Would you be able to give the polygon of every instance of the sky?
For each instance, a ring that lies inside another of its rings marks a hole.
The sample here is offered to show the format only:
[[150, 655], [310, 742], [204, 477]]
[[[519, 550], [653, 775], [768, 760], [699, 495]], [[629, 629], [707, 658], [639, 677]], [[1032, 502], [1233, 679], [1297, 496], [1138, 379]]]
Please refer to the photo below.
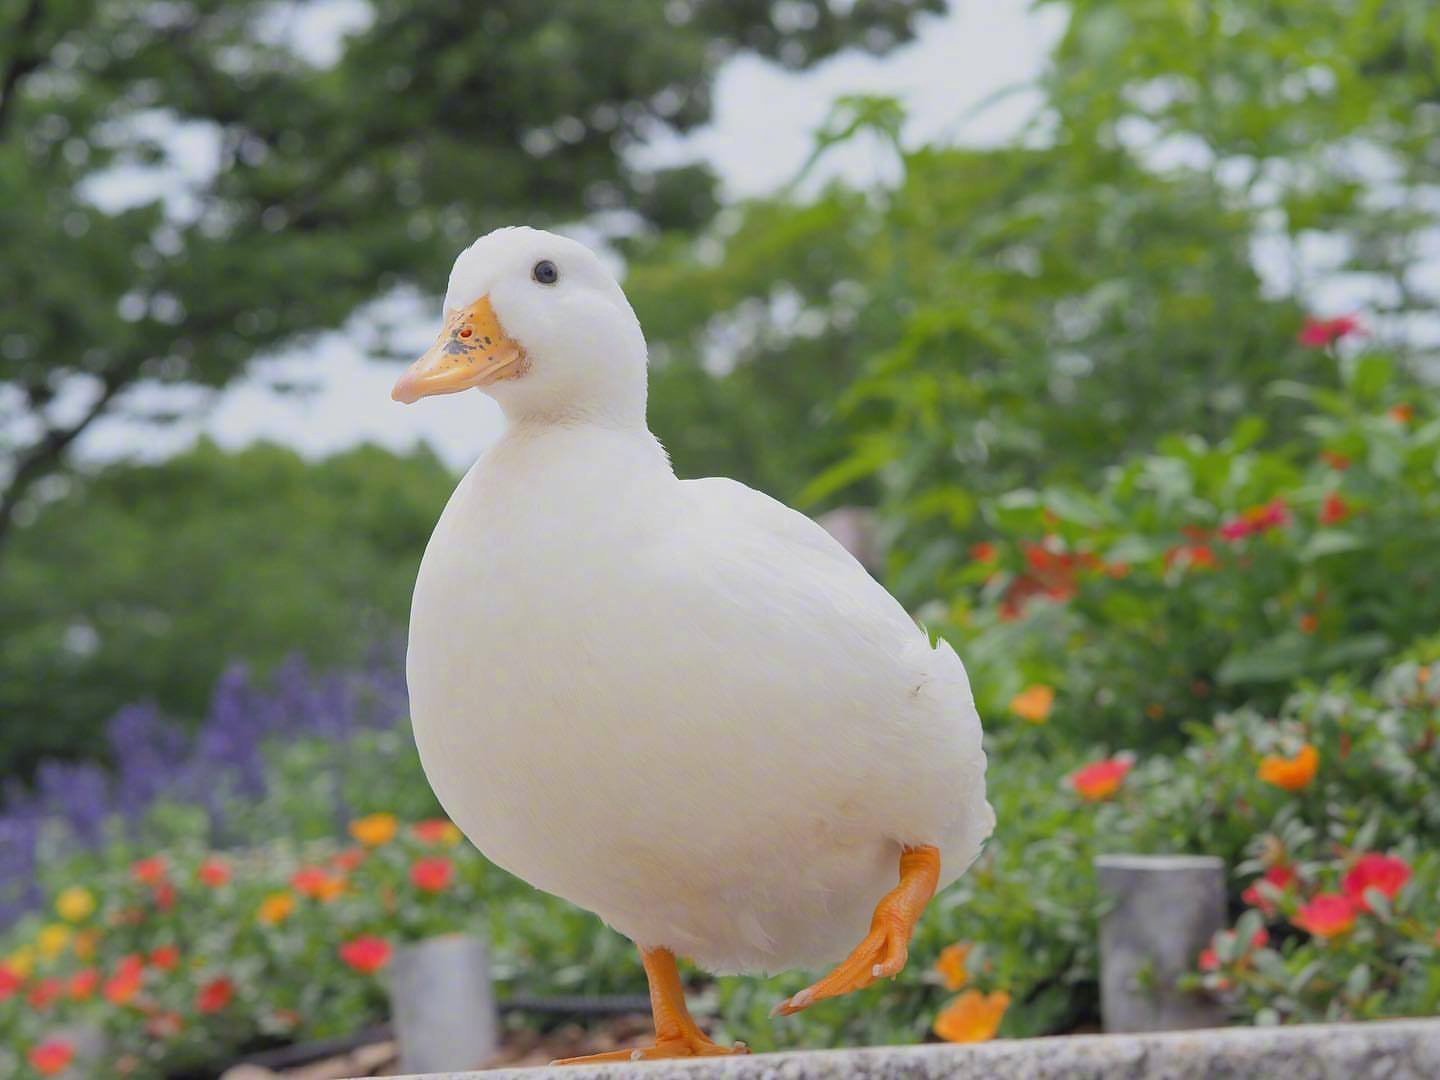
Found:
[[[908, 146], [941, 140], [990, 144], [1016, 133], [1038, 104], [1034, 95], [1011, 94], [975, 111], [996, 93], [1025, 84], [1038, 75], [1063, 28], [1063, 13], [1053, 8], [1032, 14], [1028, 0], [953, 0], [948, 14], [925, 18], [914, 41], [882, 57], [846, 52], [806, 72], [794, 73], [747, 53], [730, 60], [718, 75], [713, 122], [683, 137], [666, 136], [637, 153], [638, 164], [671, 164], [700, 157], [714, 164], [728, 197], [770, 193], [794, 177], [837, 96], [854, 93], [888, 94], [902, 100], [909, 117], [904, 135]], [[231, 448], [266, 438], [318, 457], [368, 440], [402, 451], [424, 440], [453, 468], [464, 469], [498, 436], [502, 423], [497, 407], [479, 392], [427, 399], [410, 407], [391, 402], [389, 392], [401, 365], [366, 358], [376, 336], [368, 316], [307, 343], [300, 351], [260, 361], [253, 375], [218, 393], [184, 391], [175, 401], [191, 417], [162, 431], [118, 418], [95, 424], [77, 449], [88, 461], [124, 456], [163, 457], [183, 449], [203, 433]], [[183, 180], [203, 175], [217, 148], [204, 130], [174, 132], [171, 161], [159, 169], [110, 177], [91, 194], [100, 205], [118, 207], [165, 191], [172, 212], [184, 213]], [[366, 8], [361, 0], [333, 0], [275, 27], [275, 33], [318, 62], [334, 57], [342, 34], [364, 23]], [[422, 352], [440, 323], [439, 299], [391, 297], [375, 313], [397, 328], [392, 339]], [[856, 145], [837, 149], [816, 178], [839, 174], [865, 181], [892, 164]], [[308, 383], [306, 391], [281, 393], [270, 388], [274, 382]]]

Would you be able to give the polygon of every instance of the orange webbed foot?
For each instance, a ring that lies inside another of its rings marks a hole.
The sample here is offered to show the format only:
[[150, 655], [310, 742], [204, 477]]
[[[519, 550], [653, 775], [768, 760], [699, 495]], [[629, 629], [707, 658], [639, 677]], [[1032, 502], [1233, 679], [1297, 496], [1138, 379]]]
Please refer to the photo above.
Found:
[[698, 1027], [688, 1010], [674, 955], [666, 948], [641, 948], [642, 959], [649, 983], [656, 1038], [652, 1046], [626, 1049], [556, 1060], [550, 1064], [557, 1066], [697, 1057], [725, 1056], [750, 1053], [748, 1047], [739, 1042], [727, 1047], [714, 1042]]
[[865, 988], [880, 978], [893, 977], [903, 970], [908, 958], [908, 946], [915, 927], [934, 893], [939, 878], [940, 858], [938, 848], [926, 846], [903, 850], [900, 861], [900, 882], [876, 907], [869, 933], [844, 961], [825, 977], [776, 1005], [771, 1015], [791, 1015], [818, 1002]]

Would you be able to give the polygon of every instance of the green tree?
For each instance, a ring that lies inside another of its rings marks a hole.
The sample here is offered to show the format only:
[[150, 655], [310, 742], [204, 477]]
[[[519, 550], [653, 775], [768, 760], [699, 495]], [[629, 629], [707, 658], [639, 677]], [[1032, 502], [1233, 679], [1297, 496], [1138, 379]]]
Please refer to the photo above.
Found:
[[[344, 38], [336, 62], [319, 64], [290, 44], [291, 19], [314, 5], [256, 0], [6, 0], [0, 7], [0, 241], [9, 255], [0, 272], [0, 543], [7, 539], [40, 480], [63, 468], [70, 448], [95, 420], [119, 408], [162, 416], [141, 384], [223, 387], [255, 357], [309, 333], [337, 326], [361, 305], [402, 285], [435, 292], [456, 249], [484, 229], [517, 221], [574, 221], [598, 211], [622, 211], [664, 228], [693, 228], [714, 210], [713, 177], [701, 166], [648, 173], [628, 165], [623, 153], [659, 129], [686, 130], [708, 119], [712, 78], [727, 57], [745, 48], [800, 69], [851, 44], [880, 52], [911, 36], [918, 13], [942, 9], [943, 0], [866, 0], [841, 6], [814, 0], [626, 0], [373, 1], [368, 26]], [[117, 167], [147, 169], [168, 164], [176, 129], [211, 147], [209, 168], [175, 185], [167, 208], [156, 180], [138, 204], [119, 207], [96, 196]]]
[[321, 666], [357, 662], [403, 628], [420, 555], [455, 479], [428, 451], [402, 456], [367, 446], [312, 464], [288, 449], [263, 445], [232, 454], [204, 444], [161, 465], [120, 464], [67, 478], [67, 492], [46, 502], [35, 522], [16, 532], [0, 591], [0, 775], [23, 770], [44, 754], [85, 752], [116, 708], [146, 698], [182, 719], [202, 714], [219, 672], [237, 657], [264, 671], [295, 651]]

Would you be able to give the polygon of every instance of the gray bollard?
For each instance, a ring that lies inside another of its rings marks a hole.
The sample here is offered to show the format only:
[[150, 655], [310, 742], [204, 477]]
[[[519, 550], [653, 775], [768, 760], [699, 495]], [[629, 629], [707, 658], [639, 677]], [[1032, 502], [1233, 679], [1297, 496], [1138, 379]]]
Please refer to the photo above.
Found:
[[396, 950], [389, 986], [393, 1022], [400, 1050], [400, 1069], [406, 1073], [445, 1072], [479, 1067], [495, 1055], [499, 1046], [498, 1018], [486, 944], [477, 937], [455, 934], [425, 940]]
[[1196, 958], [1226, 921], [1225, 869], [1220, 858], [1208, 856], [1103, 855], [1095, 859], [1101, 897], [1106, 909], [1100, 928], [1101, 1010], [1105, 1032], [1145, 1032], [1222, 1026], [1226, 1018], [1221, 1006], [1205, 993], [1178, 989], [1176, 980], [1194, 969]]

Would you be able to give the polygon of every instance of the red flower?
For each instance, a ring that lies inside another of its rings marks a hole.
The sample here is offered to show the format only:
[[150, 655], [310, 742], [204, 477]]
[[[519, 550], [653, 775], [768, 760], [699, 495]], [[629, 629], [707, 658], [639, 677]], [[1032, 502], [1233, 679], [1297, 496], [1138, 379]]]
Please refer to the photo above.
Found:
[[66, 1070], [73, 1060], [75, 1055], [74, 1047], [68, 1042], [57, 1039], [50, 1039], [32, 1048], [28, 1054], [28, 1059], [32, 1067], [42, 1075], [54, 1075]]
[[134, 880], [140, 883], [155, 886], [167, 880], [168, 866], [164, 856], [157, 855], [136, 861], [131, 867], [131, 875]]
[[6, 964], [0, 962], [0, 1003], [15, 995], [23, 984], [24, 980], [21, 976]]
[[1320, 522], [1325, 525], [1332, 525], [1341, 523], [1348, 519], [1353, 513], [1352, 509], [1345, 499], [1337, 493], [1332, 492], [1326, 496], [1319, 517]]
[[217, 977], [201, 987], [197, 996], [196, 1006], [199, 1012], [207, 1014], [219, 1012], [228, 1006], [234, 997], [234, 984], [228, 977]]
[[1307, 347], [1318, 348], [1328, 346], [1352, 334], [1363, 333], [1362, 326], [1357, 316], [1350, 315], [1326, 319], [1306, 318], [1298, 337], [1299, 343]]
[[1196, 569], [1213, 569], [1218, 564], [1212, 547], [1207, 544], [1197, 543], [1187, 545], [1183, 544], [1173, 547], [1166, 553], [1165, 562], [1167, 569], [1179, 563], [1184, 568]]
[[137, 954], [130, 954], [123, 958], [117, 966], [115, 972], [105, 983], [102, 991], [107, 1000], [116, 1005], [127, 1005], [138, 993], [142, 986], [144, 965], [143, 958]]
[[463, 836], [459, 828], [447, 818], [441, 817], [419, 821], [411, 826], [412, 835], [417, 839], [428, 844], [441, 844], [449, 846], [459, 843]]
[[1344, 894], [1358, 911], [1368, 912], [1372, 909], [1365, 896], [1367, 889], [1375, 889], [1392, 901], [1412, 877], [1411, 867], [1400, 857], [1374, 853], [1368, 853], [1361, 856], [1345, 876], [1341, 886]]
[[228, 863], [221, 859], [212, 857], [205, 860], [198, 869], [197, 877], [200, 882], [210, 888], [218, 888], [224, 886], [231, 880], [232, 872]]
[[354, 872], [365, 860], [368, 854], [365, 849], [358, 847], [351, 847], [335, 854], [330, 860], [330, 865], [344, 873]]
[[173, 909], [177, 895], [175, 887], [170, 881], [164, 880], [153, 887], [153, 898], [157, 909], [162, 912], [167, 912]]
[[100, 972], [92, 967], [76, 972], [70, 977], [67, 988], [67, 993], [72, 1000], [87, 1000], [94, 996], [99, 987], [100, 979]]
[[343, 877], [333, 875], [318, 867], [303, 867], [291, 877], [291, 886], [303, 895], [326, 902], [334, 900], [346, 888]]
[[1292, 518], [1284, 499], [1276, 498], [1267, 503], [1254, 506], [1247, 509], [1237, 518], [1232, 519], [1221, 526], [1218, 532], [1222, 537], [1233, 542], [1251, 535], [1263, 533], [1270, 529], [1287, 525]]
[[148, 962], [155, 968], [167, 971], [172, 970], [178, 965], [180, 957], [178, 947], [172, 944], [167, 944], [158, 947], [151, 952]]
[[454, 865], [450, 860], [442, 857], [418, 859], [410, 869], [410, 878], [415, 887], [426, 892], [439, 892], [448, 888], [454, 881]]
[[150, 1016], [145, 1025], [146, 1033], [152, 1037], [163, 1040], [176, 1038], [184, 1028], [184, 1018], [180, 1013], [173, 1011], [159, 1011]]
[[1328, 466], [1337, 471], [1347, 471], [1351, 466], [1352, 462], [1349, 457], [1339, 452], [1327, 449], [1321, 452], [1321, 458]]
[[1248, 905], [1256, 908], [1269, 917], [1276, 912], [1276, 904], [1260, 887], [1261, 883], [1267, 884], [1279, 892], [1284, 892], [1297, 882], [1297, 876], [1293, 867], [1287, 864], [1276, 864], [1267, 869], [1261, 878], [1242, 892], [1242, 900]]
[[65, 985], [61, 978], [43, 978], [36, 982], [29, 992], [28, 999], [30, 1005], [39, 1012], [47, 1009], [64, 993]]
[[356, 971], [366, 974], [371, 974], [386, 966], [390, 960], [392, 950], [389, 942], [384, 939], [372, 936], [363, 936], [340, 945], [339, 954], [342, 961]]
[[1300, 907], [1292, 922], [1298, 927], [1322, 939], [1338, 936], [1351, 930], [1356, 922], [1357, 910], [1354, 904], [1344, 895], [1333, 893], [1321, 893]]
[[1086, 801], [1102, 801], [1110, 799], [1117, 793], [1133, 766], [1133, 760], [1127, 757], [1114, 757], [1089, 764], [1076, 771], [1069, 779], [1071, 787]]
[[974, 544], [970, 549], [970, 555], [972, 560], [978, 563], [986, 564], [994, 562], [998, 556], [998, 548], [994, 543], [986, 541]]

